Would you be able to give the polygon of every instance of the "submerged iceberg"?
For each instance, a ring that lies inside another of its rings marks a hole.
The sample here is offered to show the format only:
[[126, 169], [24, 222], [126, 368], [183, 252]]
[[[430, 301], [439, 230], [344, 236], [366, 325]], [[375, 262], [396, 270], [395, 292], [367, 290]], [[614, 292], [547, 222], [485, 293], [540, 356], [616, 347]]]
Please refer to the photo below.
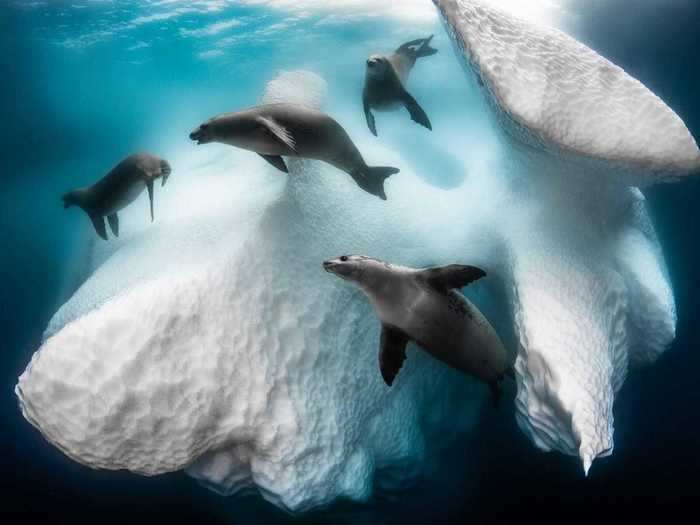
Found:
[[485, 96], [509, 154], [505, 174], [521, 209], [513, 214], [513, 222], [501, 230], [510, 249], [512, 305], [519, 345], [515, 368], [518, 384], [516, 404], [518, 423], [538, 447], [580, 456], [586, 473], [596, 457], [611, 454], [613, 446], [613, 403], [631, 364], [651, 362], [669, 346], [675, 335], [676, 312], [671, 289], [660, 248], [637, 187], [675, 180], [700, 172], [700, 150], [681, 119], [645, 86], [590, 49], [559, 31], [533, 25], [474, 0], [434, 0], [460, 59]]
[[[460, 191], [449, 193], [426, 185], [407, 169], [400, 184], [388, 181], [389, 204], [359, 190], [349, 177], [319, 162], [290, 159], [287, 179], [252, 155], [230, 149], [201, 166], [199, 158], [177, 162], [185, 176], [171, 179], [172, 191], [159, 193], [159, 223], [114, 243], [97, 245], [111, 253], [97, 253], [95, 271], [50, 322], [47, 338], [18, 382], [17, 392], [24, 415], [50, 441], [75, 460], [96, 468], [125, 469], [148, 475], [183, 469], [212, 490], [228, 495], [252, 486], [280, 507], [296, 512], [323, 505], [341, 497], [365, 501], [374, 490], [393, 490], [416, 479], [427, 456], [477, 423], [477, 414], [488, 395], [485, 389], [413, 348], [400, 380], [391, 390], [383, 384], [377, 362], [380, 323], [358, 292], [322, 271], [322, 260], [349, 251], [373, 254], [418, 265], [460, 257], [461, 244], [452, 241], [452, 253], [427, 251], [436, 223], [421, 231], [403, 227], [413, 212], [413, 196], [419, 191], [432, 209], [447, 201], [452, 209], [460, 210]], [[288, 72], [269, 83], [264, 101], [289, 101], [320, 107], [325, 97], [325, 82], [308, 72]], [[230, 165], [234, 162], [259, 175], [251, 184], [231, 176]], [[217, 196], [205, 206], [191, 206], [201, 185]], [[138, 227], [141, 209], [125, 213], [123, 233]], [[380, 147], [366, 155], [404, 164], [393, 152]], [[262, 185], [270, 188], [258, 196], [250, 189]]]
[[[673, 296], [658, 242], [637, 186], [681, 178], [700, 167], [700, 152], [679, 118], [643, 86], [593, 52], [559, 32], [530, 25], [474, 1], [435, 1], [458, 50], [502, 133], [494, 158], [476, 156], [460, 186], [446, 191], [426, 183], [413, 162], [375, 141], [358, 144], [369, 162], [401, 166], [402, 172], [387, 181], [387, 203], [358, 190], [350, 178], [322, 163], [290, 159], [286, 178], [252, 155], [217, 146], [171, 160], [179, 168], [158, 198], [158, 223], [143, 227], [143, 210], [128, 210], [122, 219], [123, 238], [93, 248], [90, 276], [51, 320], [43, 342], [15, 388], [23, 415], [53, 444], [75, 460], [95, 468], [124, 469], [149, 475], [184, 469], [207, 487], [226, 495], [251, 487], [278, 506], [297, 512], [327, 504], [340, 497], [363, 501], [374, 491], [391, 490], [412, 482], [434, 450], [475, 429], [487, 389], [413, 348], [394, 388], [384, 386], [377, 368], [379, 324], [361, 293], [322, 272], [321, 261], [343, 253], [363, 253], [412, 266], [465, 262], [485, 267], [491, 278], [470, 288], [487, 307], [507, 297], [517, 337], [517, 417], [521, 428], [539, 448], [580, 456], [587, 471], [595, 458], [613, 451], [612, 405], [631, 364], [652, 363], [673, 341], [676, 321]], [[326, 83], [312, 72], [284, 72], [268, 84], [264, 100], [324, 106]], [[231, 176], [232, 164], [249, 177]]]

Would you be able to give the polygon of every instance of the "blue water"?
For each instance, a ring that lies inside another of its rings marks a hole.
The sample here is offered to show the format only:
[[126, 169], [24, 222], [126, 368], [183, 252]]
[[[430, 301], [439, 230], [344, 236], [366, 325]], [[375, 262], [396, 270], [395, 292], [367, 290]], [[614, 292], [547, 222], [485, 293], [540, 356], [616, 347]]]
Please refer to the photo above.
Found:
[[[483, 424], [491, 430], [475, 442], [451, 451], [426, 483], [389, 501], [374, 501], [360, 508], [343, 503], [322, 513], [293, 519], [270, 507], [255, 495], [230, 500], [211, 493], [179, 473], [149, 479], [123, 472], [96, 472], [70, 461], [21, 418], [13, 392], [15, 381], [38, 346], [43, 329], [67, 291], [85, 218], [62, 210], [59, 197], [66, 189], [90, 182], [128, 153], [142, 149], [158, 152], [190, 147], [186, 132], [210, 115], [255, 104], [265, 83], [280, 69], [311, 68], [329, 81], [329, 110], [355, 129], [363, 126], [360, 98], [364, 58], [376, 50], [387, 50], [425, 30], [435, 30], [440, 54], [411, 82], [436, 129], [470, 119], [466, 81], [440, 26], [421, 27], [382, 18], [336, 21], [316, 12], [290, 23], [288, 14], [261, 6], [246, 7], [232, 1], [216, 12], [185, 11], [162, 19], [143, 19], [157, 13], [173, 13], [174, 6], [131, 1], [3, 2], [0, 8], [1, 137], [2, 149], [0, 228], [3, 249], [0, 258], [0, 324], [3, 336], [0, 350], [0, 481], [5, 502], [0, 509], [0, 517], [43, 518], [56, 522], [143, 523], [158, 519], [187, 523], [314, 522], [506, 523], [516, 518], [541, 523], [560, 521], [572, 513], [600, 521], [607, 518], [629, 521], [669, 519], [679, 521], [692, 513], [700, 466], [697, 409], [700, 404], [697, 297], [700, 290], [700, 252], [696, 247], [697, 204], [700, 182], [653, 188], [647, 195], [670, 270], [679, 313], [678, 335], [673, 348], [654, 367], [631, 374], [616, 403], [615, 456], [599, 461], [588, 480], [582, 479], [575, 459], [537, 452], [515, 426], [512, 408], [487, 414]], [[572, 6], [574, 35], [642, 80], [678, 113], [695, 136], [700, 138], [700, 3], [695, 0], [597, 0]], [[378, 116], [381, 135], [415, 164], [425, 166], [427, 182], [448, 189], [459, 185], [463, 177], [458, 160], [431, 141], [418, 150], [413, 146], [423, 135], [396, 116]], [[223, 21], [221, 29], [208, 34], [201, 29]], [[441, 79], [439, 97], [433, 91], [432, 80]], [[181, 2], [175, 5], [201, 6], [207, 3]], [[479, 129], [479, 123], [471, 121], [465, 130]], [[482, 458], [475, 473], [473, 456]]]

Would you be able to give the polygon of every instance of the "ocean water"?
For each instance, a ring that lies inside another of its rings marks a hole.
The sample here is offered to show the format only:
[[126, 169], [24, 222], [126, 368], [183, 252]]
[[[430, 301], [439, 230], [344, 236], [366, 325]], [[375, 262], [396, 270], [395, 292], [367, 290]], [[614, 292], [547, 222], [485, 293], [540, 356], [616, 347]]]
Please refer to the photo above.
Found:
[[[576, 459], [537, 451], [515, 425], [511, 403], [482, 417], [483, 433], [444, 452], [414, 488], [363, 504], [345, 502], [296, 518], [277, 510], [255, 494], [225, 499], [201, 487], [181, 472], [147, 479], [127, 472], [94, 471], [73, 462], [49, 444], [21, 416], [12, 388], [38, 345], [49, 319], [73, 289], [82, 264], [80, 255], [92, 238], [82, 213], [61, 208], [60, 197], [66, 190], [91, 182], [132, 151], [145, 149], [161, 155], [187, 155], [195, 146], [186, 139], [190, 130], [211, 115], [256, 104], [266, 83], [280, 70], [309, 69], [323, 76], [329, 84], [328, 112], [341, 121], [360, 145], [372, 140], [365, 127], [360, 98], [365, 57], [378, 50], [387, 52], [406, 40], [433, 33], [439, 54], [417, 66], [410, 88], [430, 115], [435, 131], [430, 136], [400, 113], [377, 115], [381, 140], [405, 156], [428, 185], [448, 190], [458, 187], [465, 178], [464, 164], [491, 147], [489, 121], [477, 111], [480, 95], [470, 88], [441, 25], [414, 0], [386, 9], [381, 2], [334, 6], [333, 2], [175, 1], [78, 1], [72, 2], [8, 1], [0, 5], [0, 29], [3, 115], [0, 226], [4, 249], [0, 258], [1, 309], [0, 426], [3, 504], [0, 515], [12, 519], [50, 519], [56, 522], [146, 523], [155, 520], [189, 523], [459, 523], [558, 522], [573, 517], [601, 521], [691, 521], [699, 468], [697, 408], [700, 400], [696, 294], [700, 291], [696, 227], [700, 181], [653, 188], [646, 193], [669, 268], [679, 314], [677, 337], [672, 349], [653, 367], [631, 373], [616, 402], [615, 455], [597, 462], [588, 479], [583, 479]], [[700, 4], [694, 0], [571, 0], [559, 9], [504, 1], [504, 6], [563, 28], [641, 80], [679, 114], [695, 137], [700, 137], [700, 35]], [[477, 146], [483, 133], [483, 144], [470, 150], [460, 149], [455, 136]], [[232, 165], [231, 177], [247, 177]], [[187, 177], [174, 166], [173, 177]]]

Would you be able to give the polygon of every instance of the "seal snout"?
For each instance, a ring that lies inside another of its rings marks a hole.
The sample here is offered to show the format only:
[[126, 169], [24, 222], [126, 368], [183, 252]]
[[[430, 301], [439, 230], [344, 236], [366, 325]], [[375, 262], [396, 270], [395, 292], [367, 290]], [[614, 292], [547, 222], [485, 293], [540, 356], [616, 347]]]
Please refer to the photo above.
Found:
[[323, 267], [326, 272], [333, 273], [333, 269], [335, 265], [335, 264], [332, 260], [328, 260], [323, 262]]
[[211, 141], [211, 135], [209, 131], [209, 123], [204, 123], [199, 126], [194, 130], [190, 133], [189, 138], [194, 141], [196, 141], [198, 145], [205, 144]]
[[202, 134], [201, 132], [201, 128], [198, 128], [191, 132], [189, 136], [190, 140], [195, 141], [199, 143]]

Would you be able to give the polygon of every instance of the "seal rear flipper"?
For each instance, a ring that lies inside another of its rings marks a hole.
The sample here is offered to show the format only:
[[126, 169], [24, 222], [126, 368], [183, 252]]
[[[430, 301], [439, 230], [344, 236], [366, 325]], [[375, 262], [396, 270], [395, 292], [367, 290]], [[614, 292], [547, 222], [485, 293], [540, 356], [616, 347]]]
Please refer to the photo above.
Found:
[[105, 225], [103, 216], [99, 215], [90, 215], [90, 218], [95, 229], [97, 233], [102, 239], [106, 241], [108, 239]]
[[388, 325], [383, 324], [380, 341], [379, 363], [382, 376], [385, 382], [388, 386], [392, 386], [395, 378], [402, 366], [406, 358], [405, 349], [410, 338], [400, 330]]
[[401, 96], [401, 99], [409, 113], [413, 121], [425, 127], [430, 130], [432, 130], [432, 126], [426, 113], [410, 93], [404, 90]]
[[[429, 56], [436, 54], [438, 50], [429, 46], [430, 43], [435, 35], [431, 35], [426, 38], [413, 40], [405, 43], [400, 46], [397, 50], [397, 52], [403, 52], [412, 51], [415, 53], [415, 57], [417, 58]], [[413, 48], [417, 46], [421, 46], [415, 50]]]
[[147, 185], [148, 194], [150, 203], [150, 208], [151, 220], [153, 223], [154, 219], [153, 195], [154, 194], [153, 181], [154, 180], [150, 179], [149, 179], [146, 185]]
[[432, 41], [434, 35], [430, 35], [428, 38], [424, 39], [420, 48], [416, 52], [416, 57], [419, 58], [424, 57], [431, 56], [439, 52], [438, 50], [430, 46], [430, 42]]
[[117, 213], [116, 212], [114, 213], [107, 216], [107, 217], [110, 228], [114, 236], [117, 237], [119, 236], [119, 221]]
[[423, 278], [431, 287], [441, 291], [452, 289], [458, 289], [468, 285], [473, 282], [486, 276], [486, 272], [478, 267], [463, 265], [449, 265], [447, 266], [430, 268], [419, 271], [419, 276]]
[[384, 181], [390, 176], [399, 172], [399, 168], [389, 167], [366, 167], [363, 171], [352, 174], [352, 176], [356, 183], [364, 190], [373, 195], [377, 196], [383, 200], [388, 200], [384, 188]]
[[289, 173], [288, 169], [284, 161], [281, 156], [259, 154], [263, 159], [276, 168], [285, 173]]
[[376, 124], [374, 115], [372, 114], [371, 109], [369, 103], [365, 97], [363, 97], [363, 103], [364, 111], [367, 123], [369, 129], [376, 138], [378, 136], [376, 128]]
[[295, 154], [297, 153], [295, 140], [290, 131], [285, 127], [281, 125], [272, 118], [260, 116], [256, 120], [265, 129], [269, 136], [283, 145], [291, 151], [289, 152]]

